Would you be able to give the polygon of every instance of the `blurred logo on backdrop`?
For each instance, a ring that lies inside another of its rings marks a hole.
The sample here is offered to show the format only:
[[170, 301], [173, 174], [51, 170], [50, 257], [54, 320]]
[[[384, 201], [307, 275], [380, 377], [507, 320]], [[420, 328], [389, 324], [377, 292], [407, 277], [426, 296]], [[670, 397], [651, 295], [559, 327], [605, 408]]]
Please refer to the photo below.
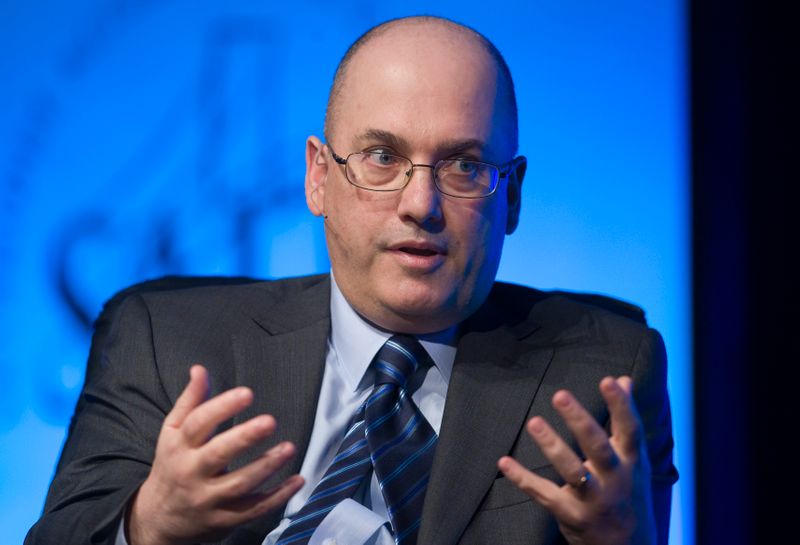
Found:
[[[41, 317], [2, 350], [31, 357], [32, 366], [26, 368], [4, 356], [2, 374], [25, 390], [22, 371], [32, 372], [29, 404], [7, 397], [0, 413], [0, 428], [13, 427], [23, 406], [32, 406], [41, 419], [61, 426], [69, 420], [81, 384], [92, 324], [104, 301], [124, 286], [168, 274], [245, 275], [259, 277], [282, 276], [326, 270], [327, 262], [322, 229], [306, 210], [303, 189], [302, 146], [285, 140], [289, 123], [285, 105], [291, 99], [287, 76], [285, 35], [265, 17], [210, 19], [196, 63], [174, 75], [136, 65], [136, 48], [146, 48], [147, 34], [134, 36], [128, 30], [155, 16], [150, 3], [117, 2], [118, 9], [101, 11], [85, 33], [78, 33], [57, 62], [56, 81], [33, 94], [17, 134], [5, 181], [4, 207], [14, 243], [2, 242], [3, 262], [20, 267], [15, 271], [5, 266], [3, 289], [38, 294], [30, 303]], [[24, 272], [29, 263], [21, 254], [37, 254], [43, 274]], [[23, 300], [6, 292], [6, 322], [17, 320], [10, 312]]]

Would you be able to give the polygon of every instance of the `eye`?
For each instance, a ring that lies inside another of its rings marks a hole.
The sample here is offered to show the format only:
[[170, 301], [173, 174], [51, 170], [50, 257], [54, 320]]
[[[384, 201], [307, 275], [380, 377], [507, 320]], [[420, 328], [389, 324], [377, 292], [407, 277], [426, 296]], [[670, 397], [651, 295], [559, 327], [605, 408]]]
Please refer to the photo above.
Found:
[[365, 152], [369, 164], [373, 166], [386, 167], [396, 166], [400, 162], [400, 158], [382, 149], [375, 150], [372, 150]]
[[455, 172], [459, 174], [466, 175], [472, 175], [476, 174], [480, 167], [480, 164], [474, 161], [467, 160], [463, 159], [458, 159], [454, 161]]

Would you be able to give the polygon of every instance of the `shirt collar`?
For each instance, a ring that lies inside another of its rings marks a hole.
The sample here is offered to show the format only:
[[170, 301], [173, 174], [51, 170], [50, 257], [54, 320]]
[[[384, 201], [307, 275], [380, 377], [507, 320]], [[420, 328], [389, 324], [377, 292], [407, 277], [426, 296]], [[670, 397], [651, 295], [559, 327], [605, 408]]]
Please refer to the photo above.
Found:
[[[331, 271], [331, 296], [330, 300], [331, 320], [331, 342], [347, 385], [354, 391], [358, 390], [374, 356], [392, 334], [377, 327], [367, 321], [356, 312], [342, 294]], [[446, 330], [430, 334], [416, 336], [431, 357], [446, 383], [449, 382], [456, 351], [455, 341], [456, 337], [456, 325]]]

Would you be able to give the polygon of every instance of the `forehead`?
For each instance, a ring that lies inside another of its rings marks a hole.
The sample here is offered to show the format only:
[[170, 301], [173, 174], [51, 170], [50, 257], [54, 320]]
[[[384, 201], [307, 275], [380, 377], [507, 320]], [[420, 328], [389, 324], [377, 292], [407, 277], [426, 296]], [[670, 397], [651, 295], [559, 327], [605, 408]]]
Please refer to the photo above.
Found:
[[498, 77], [496, 63], [477, 38], [466, 31], [435, 23], [397, 26], [370, 40], [357, 51], [346, 70], [339, 95], [336, 100], [336, 112], [332, 130], [337, 142], [350, 146], [358, 143], [367, 132], [378, 130], [395, 134], [419, 151], [440, 147], [443, 141], [481, 141], [496, 154], [501, 153], [506, 123], [498, 123]]

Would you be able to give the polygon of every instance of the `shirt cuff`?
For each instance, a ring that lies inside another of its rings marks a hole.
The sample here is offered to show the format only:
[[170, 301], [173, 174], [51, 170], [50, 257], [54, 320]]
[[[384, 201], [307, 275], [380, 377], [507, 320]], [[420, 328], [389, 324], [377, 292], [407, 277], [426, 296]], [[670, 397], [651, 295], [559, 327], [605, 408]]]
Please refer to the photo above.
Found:
[[126, 518], [124, 514], [121, 518], [115, 540], [114, 545], [128, 545], [125, 535], [125, 524]]

